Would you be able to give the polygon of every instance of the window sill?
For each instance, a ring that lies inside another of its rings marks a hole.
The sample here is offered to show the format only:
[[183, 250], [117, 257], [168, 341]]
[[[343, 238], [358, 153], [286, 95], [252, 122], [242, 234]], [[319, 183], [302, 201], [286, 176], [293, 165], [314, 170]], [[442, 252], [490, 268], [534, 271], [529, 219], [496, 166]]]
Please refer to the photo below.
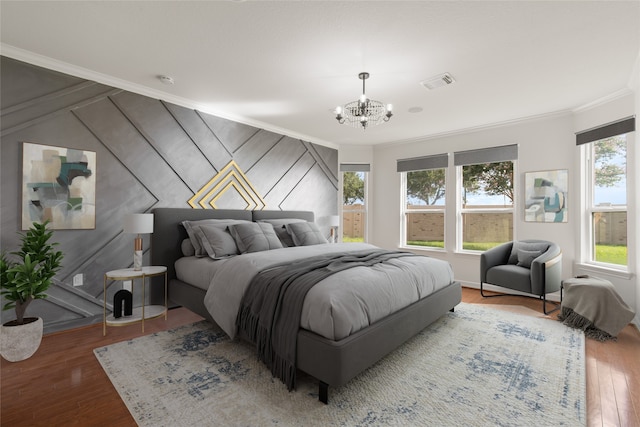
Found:
[[447, 253], [446, 249], [442, 248], [435, 247], [419, 246], [410, 246], [404, 245], [406, 246], [400, 246], [398, 247], [399, 249], [415, 251], [420, 252], [432, 252], [436, 253], [443, 254]]
[[478, 257], [484, 252], [482, 251], [461, 250], [457, 250], [459, 251], [454, 251], [454, 254], [459, 255], [471, 256], [476, 257]]
[[633, 277], [633, 273], [632, 273], [627, 270], [612, 268], [599, 265], [583, 263], [576, 263], [575, 267], [580, 270], [590, 273], [599, 274], [605, 274], [611, 276], [617, 277], [622, 279], [629, 280]]

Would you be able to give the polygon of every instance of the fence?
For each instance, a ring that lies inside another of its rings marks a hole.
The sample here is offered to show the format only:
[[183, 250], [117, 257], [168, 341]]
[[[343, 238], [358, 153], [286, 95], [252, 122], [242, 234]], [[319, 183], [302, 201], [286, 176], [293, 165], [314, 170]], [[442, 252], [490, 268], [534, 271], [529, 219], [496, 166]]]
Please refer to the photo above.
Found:
[[[509, 213], [464, 213], [463, 218], [463, 241], [476, 243], [493, 242], [505, 242], [513, 239], [513, 215]], [[597, 244], [608, 245], [627, 245], [627, 212], [607, 212], [605, 213], [594, 213], [594, 230]], [[407, 230], [407, 241], [444, 241], [444, 214], [439, 212], [408, 213]], [[362, 205], [343, 205], [343, 236], [359, 239], [364, 238], [365, 216]]]
[[605, 245], [621, 245], [626, 246], [627, 242], [627, 212], [594, 212], [594, 231], [596, 244]]
[[360, 240], [364, 238], [365, 222], [364, 206], [360, 203], [355, 205], [344, 205], [343, 209], [342, 230], [343, 236]]

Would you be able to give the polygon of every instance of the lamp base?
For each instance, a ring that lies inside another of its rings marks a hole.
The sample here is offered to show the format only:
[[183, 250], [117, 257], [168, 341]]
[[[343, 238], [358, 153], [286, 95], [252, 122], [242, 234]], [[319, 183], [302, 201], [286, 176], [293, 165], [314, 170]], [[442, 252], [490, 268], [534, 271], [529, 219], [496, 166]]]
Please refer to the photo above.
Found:
[[142, 238], [138, 235], [139, 236], [135, 238], [134, 243], [134, 248], [133, 267], [135, 271], [140, 271], [142, 267]]
[[134, 251], [133, 266], [134, 270], [139, 271], [142, 269], [142, 251]]

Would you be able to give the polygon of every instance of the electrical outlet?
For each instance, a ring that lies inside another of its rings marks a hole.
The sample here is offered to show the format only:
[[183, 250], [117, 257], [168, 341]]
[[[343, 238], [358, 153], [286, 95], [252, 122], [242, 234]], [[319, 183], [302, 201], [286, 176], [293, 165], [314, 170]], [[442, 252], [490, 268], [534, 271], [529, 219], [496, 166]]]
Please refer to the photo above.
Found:
[[123, 281], [122, 285], [122, 289], [126, 290], [130, 292], [132, 292], [132, 281], [130, 280], [125, 280], [127, 281]]
[[84, 285], [83, 284], [83, 274], [81, 273], [74, 275], [73, 280], [73, 286], [75, 287]]

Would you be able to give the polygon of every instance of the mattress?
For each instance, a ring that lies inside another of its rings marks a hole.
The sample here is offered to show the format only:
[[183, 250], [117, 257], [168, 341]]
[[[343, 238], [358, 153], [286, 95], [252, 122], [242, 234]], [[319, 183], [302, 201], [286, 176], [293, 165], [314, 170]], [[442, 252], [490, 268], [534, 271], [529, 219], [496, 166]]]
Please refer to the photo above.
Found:
[[191, 256], [178, 259], [175, 264], [176, 276], [179, 280], [206, 291], [208, 289], [212, 279], [219, 268], [226, 260], [213, 260], [212, 258]]
[[[357, 267], [337, 273], [321, 281], [309, 291], [304, 302], [300, 327], [332, 340], [340, 340], [454, 282], [452, 269], [447, 262], [424, 256], [409, 256], [393, 259], [386, 263], [368, 267]], [[218, 325], [232, 338], [237, 334], [235, 322], [243, 294], [254, 276], [261, 270], [296, 259], [302, 259], [316, 255], [348, 250], [355, 251], [376, 247], [365, 243], [344, 243], [340, 244], [326, 244], [278, 249], [241, 255], [221, 260], [190, 257], [176, 261], [176, 276], [183, 281], [206, 290], [205, 306]]]

